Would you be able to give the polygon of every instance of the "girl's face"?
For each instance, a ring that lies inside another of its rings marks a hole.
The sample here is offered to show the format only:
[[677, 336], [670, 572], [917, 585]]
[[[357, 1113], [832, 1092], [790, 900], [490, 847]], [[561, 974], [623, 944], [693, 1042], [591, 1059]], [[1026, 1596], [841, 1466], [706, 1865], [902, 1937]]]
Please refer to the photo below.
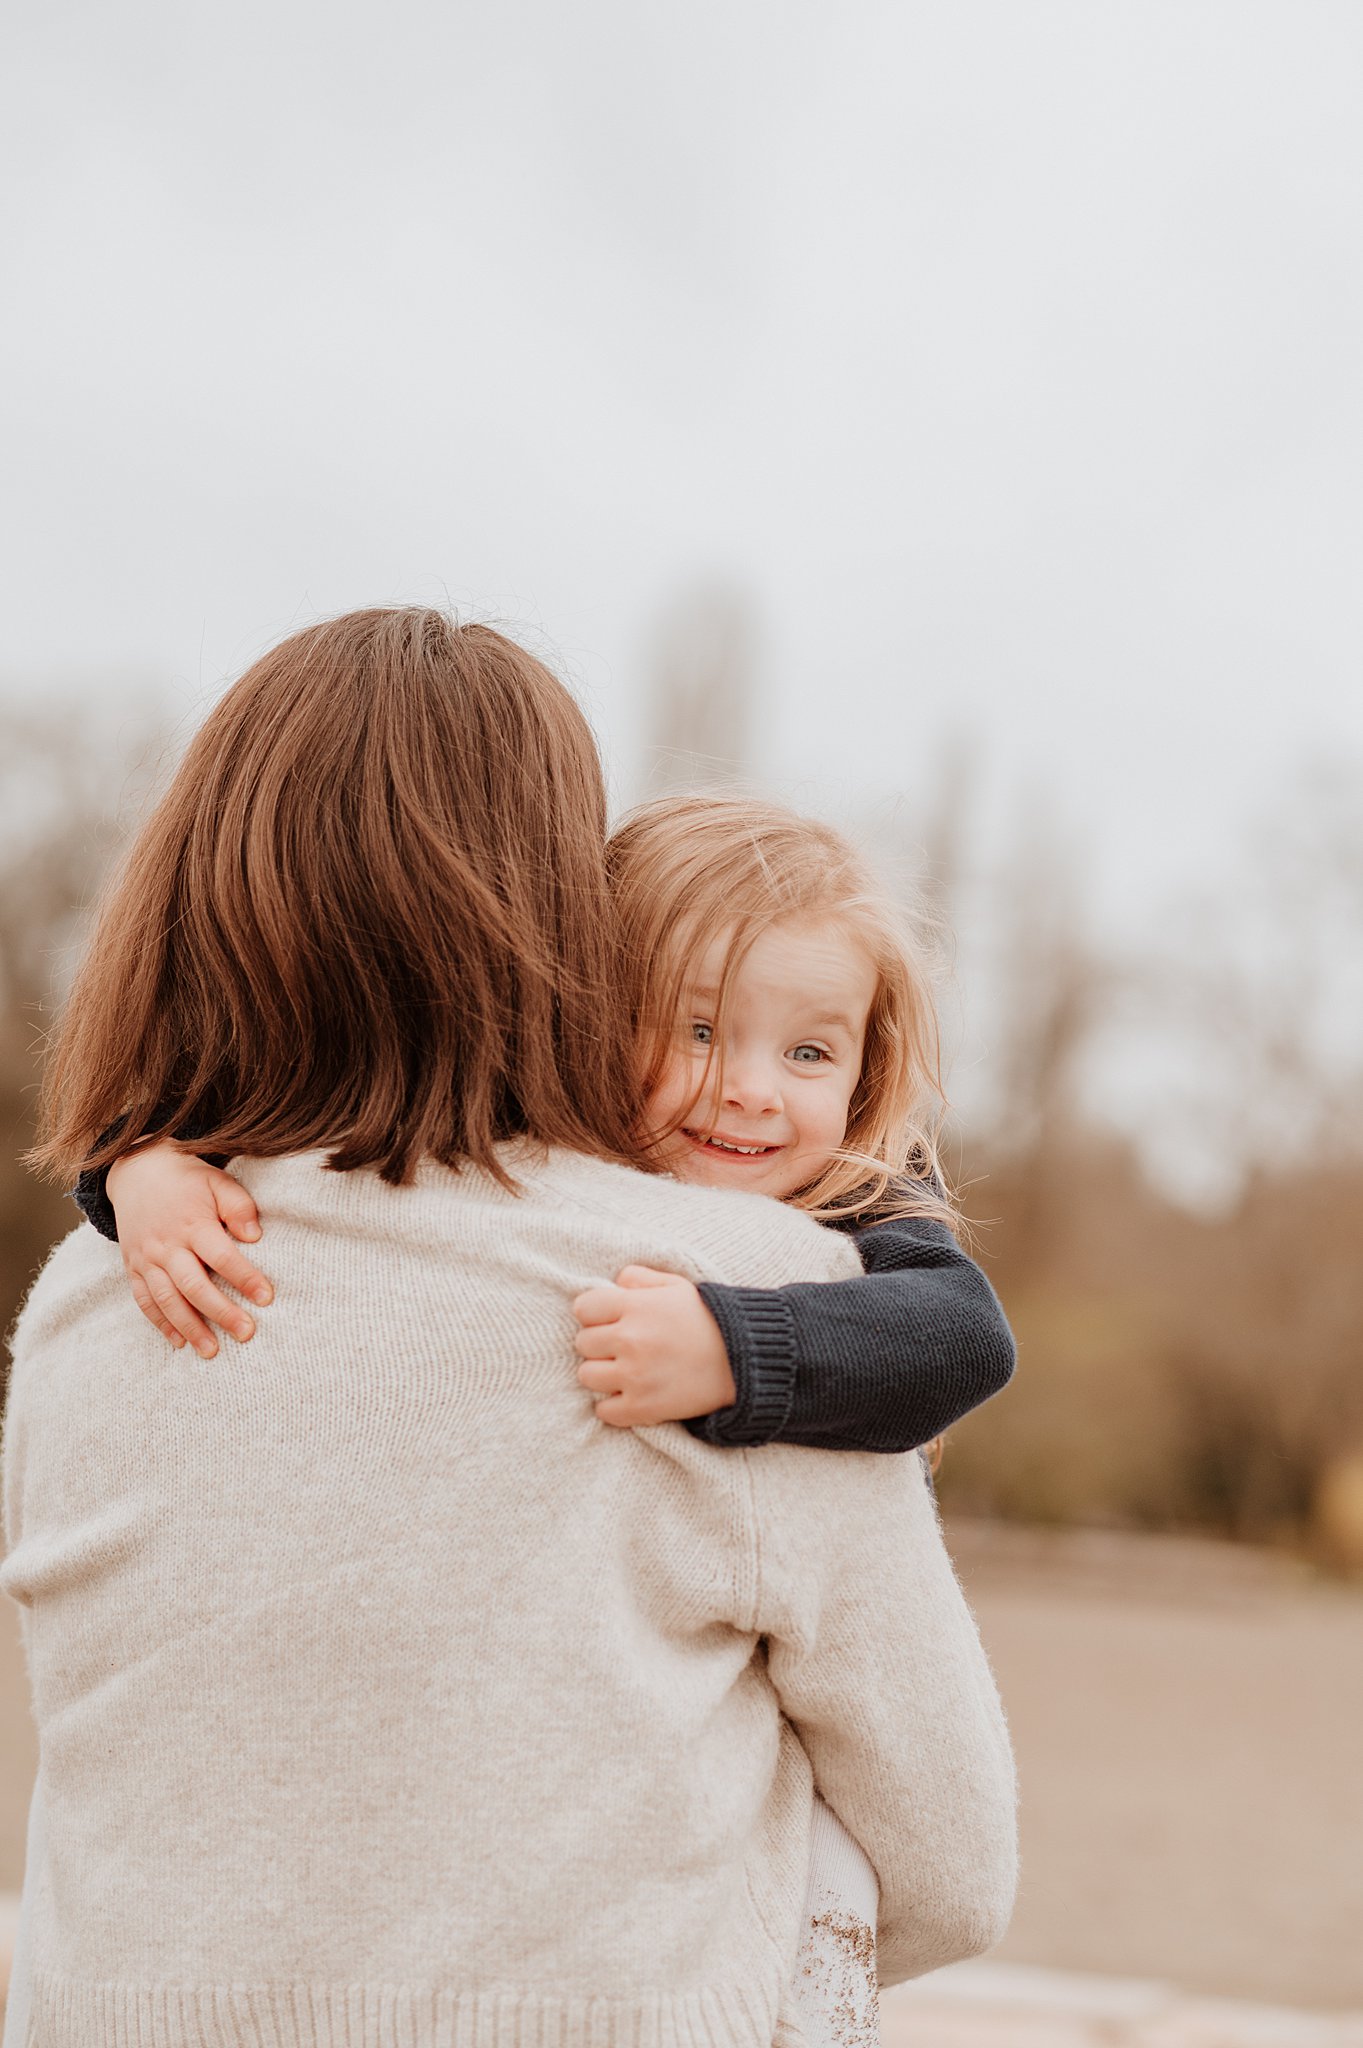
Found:
[[815, 918], [776, 923], [758, 936], [732, 979], [723, 1043], [715, 1043], [716, 994], [731, 934], [721, 930], [702, 957], [664, 1069], [647, 1105], [656, 1128], [681, 1117], [681, 1125], [657, 1146], [655, 1156], [678, 1179], [706, 1185], [740, 1187], [785, 1200], [814, 1179], [844, 1140], [852, 1095], [860, 1075], [866, 1026], [878, 979], [864, 947], [835, 921]]

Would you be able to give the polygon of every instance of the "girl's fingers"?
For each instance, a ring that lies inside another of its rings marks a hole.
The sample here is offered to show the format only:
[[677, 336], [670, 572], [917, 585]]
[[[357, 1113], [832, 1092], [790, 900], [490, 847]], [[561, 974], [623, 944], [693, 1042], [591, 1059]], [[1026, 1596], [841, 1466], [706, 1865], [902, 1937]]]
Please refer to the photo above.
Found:
[[222, 1293], [193, 1252], [182, 1248], [169, 1254], [166, 1261], [166, 1271], [182, 1297], [208, 1321], [213, 1323], [242, 1343], [254, 1336], [255, 1325], [248, 1313]]
[[273, 1290], [268, 1280], [238, 1248], [225, 1229], [205, 1224], [194, 1230], [189, 1239], [189, 1249], [206, 1268], [261, 1306], [267, 1305], [273, 1300]]
[[623, 1306], [621, 1290], [614, 1285], [601, 1285], [586, 1290], [575, 1298], [571, 1304], [573, 1313], [584, 1326], [610, 1323], [619, 1319]]
[[140, 1275], [130, 1274], [130, 1287], [135, 1301], [139, 1309], [158, 1331], [165, 1338], [177, 1349], [184, 1347], [185, 1339], [165, 1318], [157, 1307]]
[[610, 1359], [617, 1355], [618, 1347], [618, 1337], [613, 1325], [598, 1325], [582, 1328], [574, 1339], [574, 1348], [580, 1357], [588, 1359]]
[[217, 1341], [208, 1327], [194, 1311], [164, 1268], [153, 1266], [144, 1269], [143, 1278], [156, 1305], [166, 1319], [203, 1358], [212, 1358], [217, 1354]]
[[260, 1237], [259, 1212], [251, 1195], [233, 1176], [220, 1169], [213, 1169], [211, 1183], [219, 1217], [233, 1237], [244, 1242], [256, 1242]]
[[578, 1381], [584, 1387], [597, 1394], [612, 1394], [620, 1392], [618, 1368], [612, 1360], [585, 1362], [578, 1370]]
[[633, 1426], [632, 1412], [626, 1396], [619, 1393], [597, 1402], [595, 1410], [596, 1417], [603, 1422], [615, 1427], [625, 1428]]

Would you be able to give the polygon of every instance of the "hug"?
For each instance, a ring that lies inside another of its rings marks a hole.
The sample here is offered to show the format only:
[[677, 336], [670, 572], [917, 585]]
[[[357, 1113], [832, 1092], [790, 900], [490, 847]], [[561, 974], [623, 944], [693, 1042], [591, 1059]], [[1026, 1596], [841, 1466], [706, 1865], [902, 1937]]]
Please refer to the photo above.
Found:
[[424, 608], [362, 611], [297, 633], [257, 663], [209, 714], [106, 899], [51, 1050], [39, 1165], [79, 1185], [89, 1218], [50, 1257], [18, 1325], [5, 1438], [6, 1590], [21, 1603], [41, 1749], [8, 2048], [243, 2048], [742, 2048], [875, 2040], [875, 1990], [992, 1946], [1008, 1924], [1016, 1873], [1013, 1761], [993, 1678], [943, 1545], [923, 1446], [1008, 1380], [1013, 1344], [989, 1284], [962, 1251], [933, 1139], [941, 1101], [930, 987], [910, 934], [846, 840], [773, 804], [699, 797], [645, 806], [608, 841], [603, 776], [590, 729], [556, 677], [499, 633]]

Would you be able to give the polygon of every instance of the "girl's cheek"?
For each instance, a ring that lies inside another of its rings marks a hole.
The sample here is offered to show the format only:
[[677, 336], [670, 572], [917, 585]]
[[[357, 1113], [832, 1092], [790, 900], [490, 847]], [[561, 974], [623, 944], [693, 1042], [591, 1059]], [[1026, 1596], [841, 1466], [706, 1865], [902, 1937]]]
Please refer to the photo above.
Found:
[[645, 1097], [645, 1119], [655, 1128], [668, 1123], [689, 1112], [705, 1093], [699, 1061], [682, 1056], [673, 1056]]

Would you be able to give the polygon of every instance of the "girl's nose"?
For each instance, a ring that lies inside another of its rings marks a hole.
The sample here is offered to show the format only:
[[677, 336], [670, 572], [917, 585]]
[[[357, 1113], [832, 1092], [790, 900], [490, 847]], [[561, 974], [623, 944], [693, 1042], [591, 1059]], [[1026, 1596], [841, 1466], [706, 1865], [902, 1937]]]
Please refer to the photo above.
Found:
[[723, 1083], [724, 1106], [749, 1115], [775, 1114], [782, 1107], [778, 1076], [759, 1063], [739, 1068], [726, 1065]]

